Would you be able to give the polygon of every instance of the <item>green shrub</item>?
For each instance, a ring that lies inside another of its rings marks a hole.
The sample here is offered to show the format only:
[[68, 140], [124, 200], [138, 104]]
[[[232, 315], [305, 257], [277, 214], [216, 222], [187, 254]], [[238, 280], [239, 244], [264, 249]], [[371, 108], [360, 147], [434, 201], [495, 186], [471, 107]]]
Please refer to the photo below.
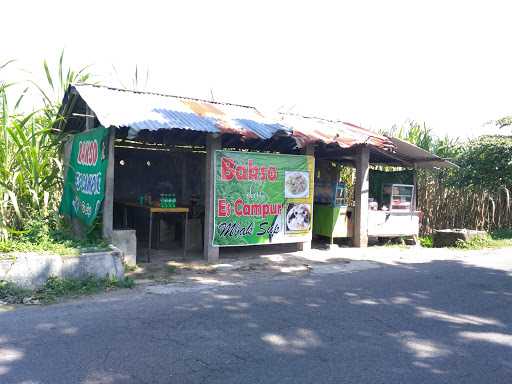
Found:
[[497, 240], [503, 240], [512, 239], [512, 228], [504, 228], [496, 230], [492, 232], [491, 231], [491, 235], [492, 239]]
[[30, 296], [32, 292], [31, 290], [21, 288], [10, 282], [0, 280], [0, 300], [12, 304], [19, 304], [23, 303], [23, 299]]
[[488, 235], [483, 235], [485, 236], [477, 236], [467, 241], [462, 240], [458, 240], [456, 244], [456, 248], [465, 249], [481, 249], [494, 247], [495, 245], [492, 238]]
[[28, 219], [20, 231], [11, 231], [11, 236], [7, 239], [0, 241], [0, 253], [23, 252], [38, 252], [51, 253], [64, 256], [75, 256], [81, 253], [102, 251], [109, 249], [109, 245], [103, 239], [98, 229], [91, 231], [82, 239], [78, 239], [74, 238], [70, 230], [70, 225], [55, 214], [55, 215], [44, 218], [34, 218]]
[[421, 246], [427, 248], [432, 248], [433, 246], [433, 241], [432, 236], [422, 236], [424, 237], [420, 237], [419, 241]]
[[12, 304], [19, 304], [24, 303], [24, 299], [30, 298], [31, 302], [50, 303], [55, 302], [58, 298], [67, 297], [73, 297], [98, 293], [113, 289], [124, 288], [133, 288], [135, 284], [134, 280], [128, 277], [121, 279], [107, 277], [101, 278], [91, 276], [83, 279], [65, 279], [51, 276], [41, 288], [34, 290], [21, 288], [10, 282], [0, 281], [0, 300]]
[[56, 277], [50, 277], [42, 288], [36, 291], [36, 297], [40, 299], [44, 302], [52, 302], [61, 297], [72, 296], [89, 295], [116, 288], [133, 288], [135, 284], [133, 279], [129, 278], [120, 279], [113, 277], [98, 278], [93, 276], [82, 279], [67, 279]]

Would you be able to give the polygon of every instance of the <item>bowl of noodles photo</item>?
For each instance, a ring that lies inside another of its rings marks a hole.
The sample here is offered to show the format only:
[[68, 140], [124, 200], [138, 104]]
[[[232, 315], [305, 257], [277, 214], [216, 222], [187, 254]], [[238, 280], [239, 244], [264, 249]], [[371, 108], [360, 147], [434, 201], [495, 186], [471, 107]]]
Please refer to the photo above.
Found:
[[286, 221], [286, 227], [287, 231], [307, 231], [310, 229], [311, 221], [311, 210], [309, 204], [289, 204], [287, 208]]
[[285, 171], [285, 198], [304, 198], [309, 196], [309, 172], [291, 171]]

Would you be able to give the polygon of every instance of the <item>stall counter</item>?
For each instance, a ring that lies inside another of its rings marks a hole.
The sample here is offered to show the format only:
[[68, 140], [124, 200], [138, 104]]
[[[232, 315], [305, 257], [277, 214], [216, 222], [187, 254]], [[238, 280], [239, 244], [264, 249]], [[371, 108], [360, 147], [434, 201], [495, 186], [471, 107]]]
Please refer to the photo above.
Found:
[[411, 211], [393, 211], [371, 210], [368, 213], [368, 236], [375, 237], [389, 237], [412, 236], [418, 236], [419, 232], [420, 215], [420, 211], [409, 212]]
[[320, 204], [316, 203], [314, 206], [313, 227], [313, 233], [320, 236], [329, 237], [331, 244], [334, 238], [341, 238], [352, 237], [352, 214], [353, 208], [345, 206], [333, 207], [328, 204]]
[[[387, 237], [418, 236], [419, 232], [420, 216], [420, 212], [369, 210], [368, 215], [368, 236], [373, 237]], [[313, 235], [322, 236], [329, 238], [332, 244], [334, 238], [348, 238], [352, 237], [353, 230], [352, 213], [355, 207], [333, 207], [327, 204], [314, 204], [313, 229]]]

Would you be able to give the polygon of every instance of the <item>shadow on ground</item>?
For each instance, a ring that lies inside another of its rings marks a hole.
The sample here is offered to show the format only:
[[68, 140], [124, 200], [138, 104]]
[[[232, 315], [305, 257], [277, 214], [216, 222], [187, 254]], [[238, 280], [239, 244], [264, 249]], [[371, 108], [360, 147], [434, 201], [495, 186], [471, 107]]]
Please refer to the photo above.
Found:
[[431, 383], [509, 383], [512, 376], [512, 278], [509, 272], [472, 266], [458, 261], [434, 261], [429, 263], [390, 266], [347, 274], [316, 275], [312, 273], [300, 277], [255, 281], [242, 285], [160, 295], [152, 294], [123, 295], [64, 305], [0, 313], [0, 383], [271, 383], [394, 383], [398, 382]]

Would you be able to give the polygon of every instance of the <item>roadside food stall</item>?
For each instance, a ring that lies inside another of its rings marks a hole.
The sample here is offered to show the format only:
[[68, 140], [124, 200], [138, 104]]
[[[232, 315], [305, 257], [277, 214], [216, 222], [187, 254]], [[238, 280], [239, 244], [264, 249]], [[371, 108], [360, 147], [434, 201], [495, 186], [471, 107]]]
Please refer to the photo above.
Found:
[[[368, 224], [368, 236], [378, 238], [411, 237], [419, 236], [420, 212], [416, 210], [415, 170], [387, 171], [370, 169], [369, 174]], [[352, 215], [355, 209], [354, 200], [349, 198], [349, 189], [347, 184], [353, 185], [352, 173], [349, 174], [350, 178], [344, 181], [339, 169], [346, 168], [331, 162], [333, 175], [329, 180], [316, 181], [315, 188], [314, 215], [315, 219], [313, 230], [314, 235], [328, 238], [331, 245], [336, 238], [351, 238], [353, 233], [353, 226]]]
[[[307, 146], [299, 146], [289, 127], [275, 120], [270, 121], [252, 107], [150, 93], [129, 91], [100, 86], [83, 84], [71, 86], [66, 93], [61, 110], [64, 119], [58, 122], [56, 128], [72, 134], [66, 148], [82, 140], [82, 136], [94, 132], [105, 132], [103, 153], [108, 166], [98, 177], [104, 176], [104, 189], [98, 199], [99, 203], [94, 211], [101, 220], [103, 235], [121, 247], [125, 243], [136, 242], [140, 261], [151, 261], [169, 250], [165, 255], [185, 255], [199, 251], [210, 261], [218, 259], [220, 249], [228, 246], [263, 245], [286, 243], [310, 244], [312, 229], [312, 212], [314, 157], [306, 154]], [[74, 208], [70, 206], [69, 215], [80, 230], [88, 230], [79, 221]], [[84, 197], [71, 187], [72, 199], [79, 201]], [[71, 154], [67, 149], [63, 156], [69, 160]]]
[[[455, 165], [412, 144], [396, 138], [388, 138], [395, 148], [391, 150], [384, 150], [376, 146], [367, 146], [365, 159], [361, 162], [361, 154], [356, 145], [345, 150], [319, 145], [316, 151], [316, 165], [313, 234], [316, 238], [326, 238], [331, 245], [336, 238], [351, 238], [355, 244], [354, 233], [359, 230], [358, 239], [371, 237], [375, 238], [418, 237], [422, 215], [417, 209], [417, 200], [416, 169], [421, 168], [431, 169], [438, 168], [455, 167]], [[315, 121], [310, 121], [308, 128], [312, 130], [321, 131]], [[363, 214], [359, 213], [359, 223], [355, 222], [358, 205]], [[357, 178], [358, 168], [363, 175]], [[303, 126], [304, 134], [308, 132]]]
[[[339, 230], [352, 239], [355, 246], [366, 247], [368, 236], [385, 227], [391, 216], [400, 216], [399, 210], [414, 206], [414, 189], [397, 186], [382, 187], [380, 208], [387, 204], [389, 212], [379, 212], [384, 219], [369, 219], [368, 172], [370, 163], [409, 167], [436, 164], [444, 165], [443, 160], [406, 143], [374, 133], [349, 123], [285, 114], [267, 118], [253, 107], [144, 92], [138, 92], [87, 84], [71, 85], [65, 94], [56, 128], [73, 138], [65, 143], [66, 186], [68, 193], [66, 214], [71, 218], [74, 230], [83, 232], [99, 221], [104, 237], [120, 248], [136, 243], [142, 260], [150, 261], [155, 248], [181, 249], [183, 253], [195, 248], [210, 262], [218, 260], [220, 251], [226, 247], [252, 245], [269, 246], [282, 243], [297, 243], [298, 249], [309, 250], [316, 220], [321, 225], [329, 213], [335, 224], [330, 237]], [[88, 141], [88, 135], [99, 136], [92, 151], [102, 160], [101, 169], [94, 167], [73, 170], [73, 157], [79, 144]], [[321, 170], [321, 165], [325, 161], [355, 167], [355, 183], [351, 186]], [[81, 180], [97, 180], [94, 201], [86, 196], [88, 189], [79, 187]], [[84, 222], [79, 214], [84, 208], [90, 214]], [[316, 178], [315, 163], [320, 166]], [[332, 207], [322, 211], [322, 204]]]

